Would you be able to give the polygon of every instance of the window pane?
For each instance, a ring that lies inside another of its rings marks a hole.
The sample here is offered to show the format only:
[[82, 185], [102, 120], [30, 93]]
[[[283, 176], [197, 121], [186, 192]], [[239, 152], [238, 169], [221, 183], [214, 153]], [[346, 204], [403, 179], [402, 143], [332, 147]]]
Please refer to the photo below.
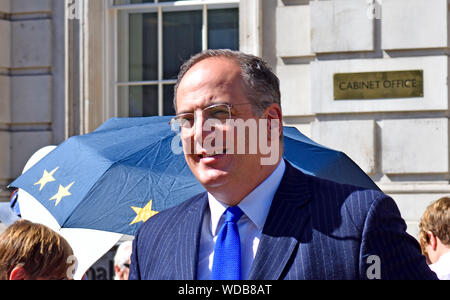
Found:
[[183, 62], [202, 50], [202, 11], [185, 11], [183, 12], [168, 12], [163, 14], [163, 69], [164, 79], [175, 79], [178, 73], [179, 69]]
[[233, 9], [208, 10], [208, 48], [213, 49], [226, 49], [239, 50], [239, 12], [238, 7]]
[[145, 14], [130, 14], [129, 19], [129, 35], [130, 39], [129, 46], [129, 81], [156, 80], [158, 79], [158, 58], [157, 35], [157, 13], [147, 13]]
[[[180, 10], [171, 7], [163, 8], [162, 20], [158, 20], [158, 14], [153, 9], [148, 12], [131, 12], [126, 10], [119, 12], [118, 41], [119, 54], [118, 59], [119, 82], [140, 81], [155, 81], [176, 79], [181, 64], [193, 55], [202, 51], [202, 43], [203, 13], [200, 6], [195, 5], [186, 7]], [[166, 84], [160, 81], [162, 85], [161, 96], [159, 93], [158, 85], [151, 85], [127, 87], [118, 87], [119, 117], [136, 117], [155, 116], [162, 110], [163, 115], [174, 115], [175, 111], [173, 106], [174, 84]], [[225, 9], [214, 9], [208, 6], [208, 48], [213, 49], [225, 48], [235, 50], [239, 49], [239, 8]], [[155, 3], [155, 0], [115, 0], [115, 4], [128, 4]], [[162, 49], [158, 47], [158, 21], [162, 21]], [[162, 108], [157, 106], [159, 97], [163, 99]], [[162, 65], [158, 65], [158, 54], [162, 55]], [[163, 72], [163, 78], [159, 78], [158, 73], [160, 67]], [[159, 0], [158, 2], [171, 2], [174, 0]]]
[[131, 2], [130, 0], [131, 4], [135, 4], [146, 3], [152, 3], [156, 1], [153, 0], [131, 0]]
[[[152, 0], [115, 0], [114, 3], [115, 5], [128, 4], [134, 4], [149, 3], [153, 3], [156, 1]], [[183, 1], [190, 1], [188, 0], [160, 0], [157, 2], [166, 2]]]
[[114, 4], [116, 5], [133, 4], [149, 3], [153, 3], [155, 1], [153, 0], [114, 0]]
[[174, 85], [164, 85], [164, 106], [163, 111], [164, 115], [176, 115], [175, 110], [173, 106], [174, 90]]
[[[121, 105], [119, 115], [122, 117], [135, 117], [158, 116], [158, 86], [134, 86], [132, 87], [122, 87], [119, 89], [120, 101]], [[125, 103], [128, 106], [124, 107]]]

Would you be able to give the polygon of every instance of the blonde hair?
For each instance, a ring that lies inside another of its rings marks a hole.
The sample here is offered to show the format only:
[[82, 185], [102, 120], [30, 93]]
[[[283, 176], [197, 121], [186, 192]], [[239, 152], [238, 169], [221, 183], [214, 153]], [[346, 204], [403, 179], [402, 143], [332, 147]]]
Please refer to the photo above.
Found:
[[428, 206], [422, 217], [419, 225], [420, 231], [419, 235], [419, 239], [423, 254], [425, 251], [425, 246], [429, 243], [429, 239], [427, 233], [430, 230], [435, 236], [439, 238], [444, 245], [450, 245], [450, 197], [443, 197], [434, 202]]
[[13, 269], [18, 266], [23, 267], [27, 275], [32, 279], [42, 278], [45, 279], [54, 279], [67, 278], [69, 265], [68, 258], [73, 255], [72, 249], [66, 240], [61, 236], [46, 226], [25, 220], [19, 220], [7, 228], [0, 236], [0, 280], [7, 280]]

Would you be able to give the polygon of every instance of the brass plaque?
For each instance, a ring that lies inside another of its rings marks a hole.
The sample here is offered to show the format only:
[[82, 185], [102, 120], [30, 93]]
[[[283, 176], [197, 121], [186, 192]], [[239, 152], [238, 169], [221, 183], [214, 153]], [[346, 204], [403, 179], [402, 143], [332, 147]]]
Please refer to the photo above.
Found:
[[423, 70], [413, 70], [409, 71], [370, 72], [358, 73], [344, 73], [334, 74], [334, 100], [367, 99], [401, 98], [423, 97]]

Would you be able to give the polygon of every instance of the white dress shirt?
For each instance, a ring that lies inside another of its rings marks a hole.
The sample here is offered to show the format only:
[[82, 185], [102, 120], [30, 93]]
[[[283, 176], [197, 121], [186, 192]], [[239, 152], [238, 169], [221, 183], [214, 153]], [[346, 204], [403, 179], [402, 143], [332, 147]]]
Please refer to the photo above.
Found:
[[[276, 169], [263, 182], [244, 198], [238, 206], [244, 213], [238, 222], [238, 226], [241, 244], [241, 262], [242, 278], [247, 279], [249, 275], [252, 264], [257, 252], [262, 231], [274, 196], [283, 176], [286, 167], [283, 158]], [[209, 208], [205, 213], [202, 226], [199, 249], [198, 274], [197, 278], [200, 280], [210, 280], [212, 270], [214, 254], [214, 248], [217, 237], [224, 221], [224, 213], [228, 206], [215, 199], [214, 196], [208, 193]]]
[[429, 265], [430, 269], [435, 272], [439, 279], [442, 280], [450, 280], [450, 252], [446, 252], [448, 253], [443, 254], [436, 263]]

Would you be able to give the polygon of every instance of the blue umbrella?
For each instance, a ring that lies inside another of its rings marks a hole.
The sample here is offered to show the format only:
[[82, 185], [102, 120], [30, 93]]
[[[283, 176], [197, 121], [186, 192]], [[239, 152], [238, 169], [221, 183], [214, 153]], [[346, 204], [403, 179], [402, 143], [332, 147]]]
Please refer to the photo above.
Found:
[[325, 147], [313, 141], [299, 132], [296, 128], [290, 127], [284, 127], [284, 156], [291, 164], [305, 173], [340, 183], [345, 184], [349, 184], [369, 189], [380, 190], [370, 177], [361, 170], [359, 166], [348, 157], [345, 153]]
[[[176, 205], [192, 196], [204, 191], [189, 169], [182, 154], [174, 154], [171, 147], [175, 134], [168, 125], [169, 117], [152, 117], [148, 118], [115, 118], [108, 121], [92, 133], [68, 139], [13, 182], [10, 186], [20, 188], [26, 191], [39, 201], [55, 218], [62, 228], [83, 228], [134, 235], [141, 224], [158, 212]], [[378, 189], [371, 179], [350, 159], [343, 153], [322, 146], [310, 140], [294, 128], [284, 127], [285, 158], [302, 171], [306, 173], [336, 181], [373, 189]]]

